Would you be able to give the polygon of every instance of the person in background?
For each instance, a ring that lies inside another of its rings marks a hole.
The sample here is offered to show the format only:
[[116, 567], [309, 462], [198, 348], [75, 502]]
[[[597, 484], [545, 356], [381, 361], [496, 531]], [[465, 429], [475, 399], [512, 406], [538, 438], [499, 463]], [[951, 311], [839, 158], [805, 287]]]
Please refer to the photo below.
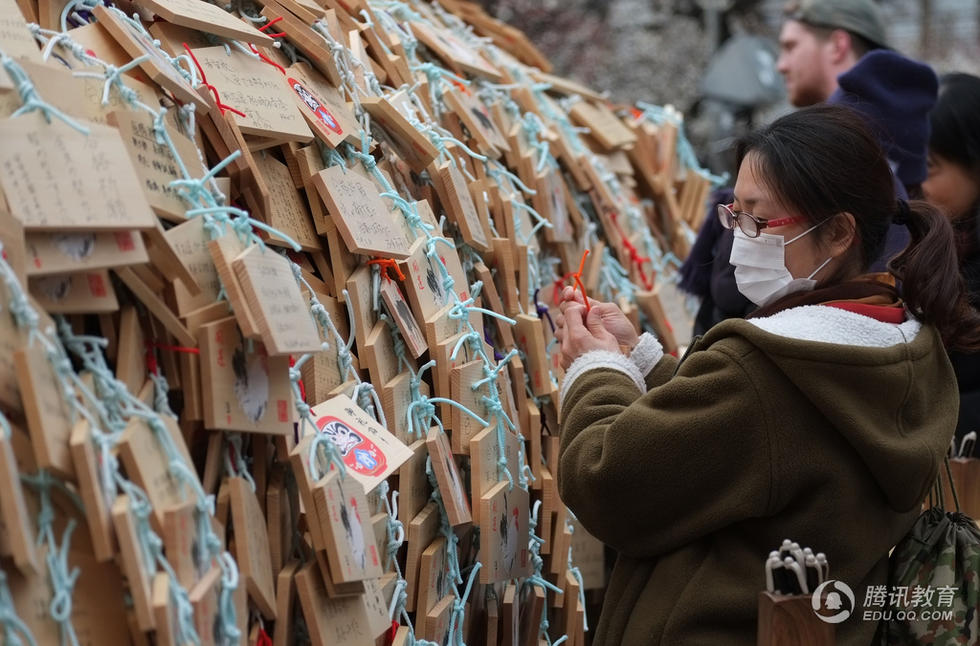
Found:
[[[980, 348], [980, 316], [963, 314], [964, 297], [949, 221], [930, 204], [895, 199], [891, 169], [871, 130], [852, 109], [827, 105], [807, 108], [781, 118], [741, 143], [734, 203], [719, 206], [716, 218], [735, 235], [731, 259], [739, 289], [762, 307], [747, 319], [730, 319], [715, 326], [678, 362], [649, 333], [640, 337], [613, 303], [584, 302], [581, 294], [565, 289], [557, 331], [566, 373], [560, 393], [561, 421], [557, 481], [561, 497], [587, 530], [619, 552], [594, 640], [597, 645], [755, 645], [758, 594], [765, 586], [763, 559], [786, 537], [820, 548], [834, 563], [834, 575], [863, 599], [868, 586], [886, 585], [889, 550], [910, 530], [935, 479], [956, 425], [957, 389], [945, 348]], [[867, 273], [895, 219], [909, 228], [911, 244], [892, 264], [892, 277]], [[837, 644], [870, 644], [876, 623], [854, 620], [837, 626]], [[895, 279], [904, 281], [902, 297], [895, 290]]]
[[[958, 73], [944, 76], [941, 81], [938, 101], [930, 114], [931, 130], [929, 149], [928, 175], [922, 187], [925, 198], [945, 212], [953, 226], [961, 274], [965, 282], [971, 306], [980, 310], [980, 77]], [[957, 428], [958, 439], [970, 431], [980, 432], [980, 354], [951, 352], [950, 357], [958, 382], [960, 393], [959, 422]], [[974, 455], [980, 458], [980, 450], [975, 448]]]
[[[936, 99], [938, 80], [930, 67], [903, 56], [888, 48], [884, 23], [873, 0], [794, 0], [785, 5], [777, 69], [784, 78], [790, 103], [798, 108], [825, 102], [844, 104], [858, 111], [869, 121], [894, 173], [895, 196], [904, 199], [921, 197], [920, 185], [926, 176], [926, 151], [928, 140], [928, 114]], [[696, 317], [693, 335], [699, 335], [721, 320], [743, 316], [755, 309], [753, 303], [739, 294], [734, 281], [733, 269], [727, 262], [733, 243], [732, 233], [716, 226], [709, 213], [689, 256], [681, 268], [680, 288], [703, 299]], [[892, 225], [882, 251], [872, 264], [872, 271], [885, 271], [887, 262], [908, 245], [908, 231], [900, 225]]]

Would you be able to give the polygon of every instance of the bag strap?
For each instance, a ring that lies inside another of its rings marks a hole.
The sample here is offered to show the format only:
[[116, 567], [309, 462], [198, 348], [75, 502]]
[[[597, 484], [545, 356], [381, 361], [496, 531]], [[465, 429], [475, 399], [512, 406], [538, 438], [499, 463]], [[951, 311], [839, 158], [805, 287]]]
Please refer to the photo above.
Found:
[[954, 503], [956, 512], [961, 512], [960, 505], [952, 473], [948, 453], [944, 458], [945, 469]]
[[[930, 507], [937, 507], [945, 512], [948, 511], [944, 493], [942, 469], [940, 471], [934, 483], [929, 495]], [[955, 512], [961, 512], [960, 505], [953, 478], [948, 455], [944, 457], [944, 467], [955, 507]]]

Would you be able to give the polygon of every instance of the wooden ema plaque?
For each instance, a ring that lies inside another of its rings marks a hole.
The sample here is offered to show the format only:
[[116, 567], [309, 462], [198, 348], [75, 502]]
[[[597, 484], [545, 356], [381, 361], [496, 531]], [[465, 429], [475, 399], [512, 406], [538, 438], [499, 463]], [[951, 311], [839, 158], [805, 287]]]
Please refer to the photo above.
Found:
[[321, 347], [320, 335], [306, 299], [302, 295], [287, 258], [266, 247], [256, 245], [248, 248], [233, 261], [232, 266], [245, 294], [254, 319], [259, 327], [263, 343], [270, 357], [287, 356], [319, 351]]
[[439, 531], [440, 517], [439, 506], [432, 500], [409, 522], [407, 529], [407, 545], [406, 564], [404, 576], [408, 583], [407, 592], [406, 611], [413, 612], [416, 608], [421, 552], [434, 541]]
[[358, 146], [360, 127], [353, 113], [339, 91], [331, 85], [319, 74], [303, 63], [297, 63], [287, 68], [287, 85], [292, 92], [303, 117], [316, 136], [330, 146], [336, 148], [345, 141]]
[[14, 362], [25, 414], [35, 456], [39, 467], [49, 469], [62, 477], [74, 478], [74, 468], [68, 442], [71, 431], [73, 414], [69, 404], [66, 400], [64, 389], [51, 361], [59, 357], [50, 358], [38, 340], [34, 343], [14, 353]]
[[330, 598], [315, 564], [309, 563], [295, 574], [296, 587], [304, 617], [314, 646], [365, 646], [374, 644], [378, 638], [391, 629], [391, 623], [388, 619], [386, 604], [376, 581], [371, 581], [363, 595], [348, 597]]
[[[479, 433], [469, 441], [470, 451], [471, 485], [470, 490], [475, 498], [480, 498], [494, 487], [503, 478], [498, 465], [501, 455], [499, 436], [496, 426], [490, 426]], [[518, 459], [520, 446], [518, 437], [506, 429], [503, 433], [505, 446], [504, 453], [508, 469], [515, 482], [519, 480], [518, 470], [520, 466]], [[483, 521], [478, 517], [476, 521], [478, 525]]]
[[0, 526], [0, 553], [6, 556], [12, 556], [18, 569], [23, 572], [36, 575], [42, 572], [40, 558], [35, 541], [32, 521], [28, 514], [27, 508], [12, 445], [12, 438], [0, 432], [0, 485], [5, 494], [0, 497], [0, 518], [3, 522]]
[[408, 241], [398, 219], [401, 215], [386, 204], [373, 181], [356, 170], [334, 166], [319, 172], [313, 179], [319, 193], [326, 204], [345, 243], [351, 252], [387, 258], [402, 259], [407, 257]]
[[243, 574], [249, 597], [255, 604], [266, 620], [276, 620], [275, 595], [269, 541], [263, 515], [254, 491], [245, 479], [238, 477], [228, 479], [231, 496], [231, 513], [235, 535], [236, 559]]
[[244, 117], [238, 116], [238, 126], [244, 135], [267, 137], [280, 141], [292, 141], [309, 142], [314, 138], [298, 107], [284, 91], [282, 73], [274, 67], [252, 56], [233, 50], [229, 54], [222, 45], [192, 50], [208, 79], [218, 90], [222, 103], [245, 113]]
[[[486, 377], [484, 361], [481, 359], [452, 367], [450, 374], [450, 392], [453, 400], [482, 416], [486, 416], [487, 407], [482, 398], [490, 396], [489, 384], [475, 385]], [[468, 454], [471, 439], [483, 429], [483, 425], [477, 420], [461, 411], [458, 407], [454, 406], [451, 413], [452, 445], [453, 452], [464, 455]]]
[[318, 520], [321, 524], [321, 534], [325, 539], [327, 555], [334, 583], [342, 584], [380, 577], [383, 573], [380, 555], [373, 539], [373, 532], [370, 522], [370, 512], [362, 485], [352, 477], [341, 475], [337, 469], [333, 469], [317, 482], [312, 492]]
[[401, 334], [412, 357], [417, 359], [428, 350], [425, 337], [398, 286], [395, 282], [386, 277], [381, 280], [380, 292], [385, 303]]
[[83, 270], [92, 271], [120, 266], [144, 264], [150, 262], [143, 241], [139, 233], [128, 231], [95, 233], [46, 233], [38, 232], [27, 234], [25, 238], [26, 264], [26, 274], [31, 277], [55, 274], [75, 273]]
[[242, 431], [283, 435], [292, 432], [291, 394], [288, 377], [288, 356], [273, 357], [266, 354], [263, 344], [245, 339], [238, 328], [235, 317], [200, 326], [198, 334], [200, 345], [201, 374], [204, 387], [203, 400], [206, 428], [218, 430]]
[[194, 103], [200, 110], [207, 110], [208, 104], [192, 87], [165, 55], [144, 32], [138, 29], [106, 7], [99, 5], [92, 9], [99, 25], [103, 26], [113, 38], [133, 60], [145, 56], [149, 58], [140, 64], [140, 69], [157, 84], [174, 95], [179, 101]]
[[450, 525], [454, 527], [470, 523], [472, 519], [470, 505], [464, 485], [450, 447], [446, 433], [439, 428], [429, 430], [426, 442], [432, 466]]
[[168, 22], [234, 40], [240, 40], [258, 45], [271, 46], [273, 39], [243, 21], [238, 19], [217, 6], [201, 0], [140, 0], [142, 4]]
[[438, 189], [441, 185], [440, 198], [449, 214], [459, 227], [465, 241], [480, 252], [486, 252], [490, 250], [490, 238], [489, 223], [482, 219], [475, 205], [467, 183], [462, 173], [456, 165], [450, 162], [446, 162], [436, 167], [436, 175], [440, 181], [436, 185]]
[[[154, 228], [156, 220], [144, 196], [120, 134], [115, 128], [87, 122], [88, 134], [80, 133], [57, 119], [48, 124], [40, 115], [28, 115], [14, 119], [0, 120], [0, 137], [6, 143], [0, 151], [0, 181], [12, 213], [22, 222], [26, 230], [48, 229], [84, 231], [144, 229]], [[62, 181], [66, 177], [73, 177], [71, 182]]]
[[528, 551], [529, 529], [529, 492], [507, 482], [499, 482], [480, 498], [481, 538], [479, 559], [484, 565], [479, 574], [480, 582], [485, 584], [528, 576], [531, 565]]
[[345, 395], [339, 395], [312, 408], [311, 413], [319, 432], [326, 433], [339, 450], [349, 476], [359, 481], [365, 492], [369, 493], [403, 464], [413, 456], [412, 451], [390, 433]]

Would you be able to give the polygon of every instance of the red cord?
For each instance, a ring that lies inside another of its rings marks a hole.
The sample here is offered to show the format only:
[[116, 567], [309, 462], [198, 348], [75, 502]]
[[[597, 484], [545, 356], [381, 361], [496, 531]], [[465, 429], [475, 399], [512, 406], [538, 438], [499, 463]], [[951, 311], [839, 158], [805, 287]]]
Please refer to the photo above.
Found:
[[581, 274], [583, 273], [586, 259], [589, 253], [589, 249], [585, 249], [581, 259], [578, 271], [572, 274], [576, 288], [580, 288], [587, 311], [588, 313], [591, 309], [585, 286], [581, 279]]
[[388, 274], [388, 270], [394, 270], [396, 277], [403, 282], [406, 278], [396, 261], [392, 259], [372, 259], [366, 264], [371, 265], [378, 265], [386, 279], [391, 280], [390, 276]]
[[651, 258], [640, 255], [638, 250], [627, 237], [618, 222], [618, 214], [614, 212], [609, 215], [622, 241], [624, 246], [629, 254], [631, 263], [636, 265], [642, 282], [647, 291], [653, 290], [653, 284], [647, 277], [643, 268], [643, 264], [651, 261]]
[[182, 46], [189, 55], [197, 68], [198, 71], [201, 76], [202, 84], [210, 90], [214, 96], [216, 103], [223, 115], [228, 110], [244, 118], [247, 116], [244, 113], [222, 103], [216, 87], [207, 82], [206, 76], [203, 69], [190, 48], [186, 43], [182, 43]]

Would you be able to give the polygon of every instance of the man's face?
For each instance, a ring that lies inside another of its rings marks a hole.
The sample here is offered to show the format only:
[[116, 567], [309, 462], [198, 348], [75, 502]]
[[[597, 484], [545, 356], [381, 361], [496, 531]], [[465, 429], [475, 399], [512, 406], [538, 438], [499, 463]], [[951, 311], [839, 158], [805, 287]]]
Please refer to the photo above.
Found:
[[836, 77], [830, 64], [831, 46], [828, 40], [822, 39], [802, 23], [794, 20], [788, 20], [783, 24], [779, 38], [780, 50], [777, 67], [786, 84], [788, 100], [796, 107], [804, 107], [826, 101], [836, 86]]

